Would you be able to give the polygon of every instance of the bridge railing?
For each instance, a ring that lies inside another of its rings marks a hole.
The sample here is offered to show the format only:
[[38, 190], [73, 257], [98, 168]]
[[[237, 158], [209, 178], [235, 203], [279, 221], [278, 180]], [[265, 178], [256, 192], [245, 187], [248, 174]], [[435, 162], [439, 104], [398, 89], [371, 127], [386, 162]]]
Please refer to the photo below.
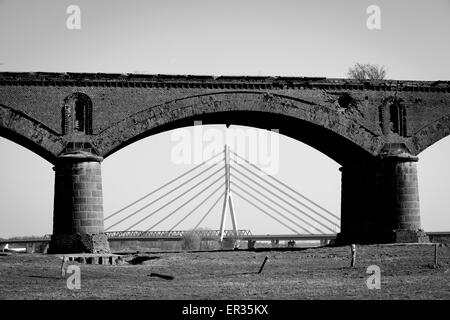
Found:
[[[189, 233], [196, 233], [202, 238], [212, 239], [219, 238], [220, 230], [193, 230], [183, 231], [177, 230], [179, 231], [114, 231], [105, 233], [109, 239], [114, 238], [114, 239], [127, 238], [134, 238], [138, 239], [145, 238], [153, 238], [157, 239], [172, 238], [182, 238], [184, 234]], [[41, 241], [50, 241], [52, 234], [47, 234], [39, 238], [14, 239], [10, 239], [7, 241], [14, 242]], [[237, 238], [239, 238], [252, 235], [251, 230], [237, 230]], [[235, 237], [233, 230], [224, 230], [224, 236], [228, 238]]]
[[[116, 231], [106, 232], [107, 238], [172, 238], [181, 238], [184, 234], [189, 233], [193, 233], [197, 234], [202, 238], [219, 238], [220, 230], [192, 230], [190, 231]], [[251, 230], [237, 230], [237, 238], [251, 235]], [[234, 237], [235, 235], [233, 230], [224, 230], [224, 237]]]

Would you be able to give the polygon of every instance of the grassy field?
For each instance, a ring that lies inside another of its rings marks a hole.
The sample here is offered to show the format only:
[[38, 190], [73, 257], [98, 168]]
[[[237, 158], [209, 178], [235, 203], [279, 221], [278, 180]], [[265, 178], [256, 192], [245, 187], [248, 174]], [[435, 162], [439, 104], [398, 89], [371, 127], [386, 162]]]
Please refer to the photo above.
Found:
[[[61, 277], [61, 260], [57, 256], [38, 254], [18, 254], [0, 255], [0, 299], [220, 299], [405, 299], [450, 299], [450, 247], [439, 247], [439, 265], [434, 267], [434, 245], [373, 245], [371, 246], [358, 246], [356, 266], [350, 269], [350, 247], [329, 247], [289, 250], [193, 252], [169, 253], [152, 253], [148, 255], [154, 258], [138, 265], [127, 263], [115, 266], [78, 264], [81, 270], [81, 290], [68, 290], [65, 278]], [[366, 282], [370, 275], [366, 272], [369, 265], [378, 265], [381, 270], [381, 288], [371, 290], [367, 288]], [[174, 276], [173, 281], [150, 276], [150, 272]], [[257, 273], [266, 255], [270, 258], [262, 273]], [[125, 261], [132, 259], [133, 255], [124, 256]]]

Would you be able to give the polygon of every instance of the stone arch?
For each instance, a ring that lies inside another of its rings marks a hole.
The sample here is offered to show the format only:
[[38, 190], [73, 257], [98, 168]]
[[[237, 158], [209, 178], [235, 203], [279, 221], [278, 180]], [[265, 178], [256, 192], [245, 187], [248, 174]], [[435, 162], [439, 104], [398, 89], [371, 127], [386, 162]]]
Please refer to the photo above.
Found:
[[63, 107], [62, 108], [62, 131], [63, 135], [84, 134], [88, 135], [92, 135], [92, 101], [85, 93], [75, 92], [65, 98]]
[[192, 126], [195, 120], [199, 120], [206, 124], [229, 124], [244, 125], [266, 129], [279, 129], [280, 133], [291, 137], [310, 145], [339, 163], [343, 163], [356, 157], [371, 157], [375, 155], [382, 144], [378, 136], [343, 112], [304, 100], [285, 96], [260, 92], [241, 92], [226, 92], [187, 97], [151, 107], [134, 114], [99, 133], [93, 140], [93, 144], [101, 156], [106, 157], [126, 146], [145, 137], [161, 132], [181, 127]]
[[0, 136], [12, 141], [26, 148], [42, 157], [51, 163], [55, 163], [57, 155], [61, 153], [65, 144], [60, 135], [40, 122], [20, 111], [15, 110], [3, 105], [0, 105]]
[[430, 146], [442, 139], [450, 135], [450, 113], [423, 127], [413, 134], [413, 154], [417, 155], [418, 154], [423, 151]]

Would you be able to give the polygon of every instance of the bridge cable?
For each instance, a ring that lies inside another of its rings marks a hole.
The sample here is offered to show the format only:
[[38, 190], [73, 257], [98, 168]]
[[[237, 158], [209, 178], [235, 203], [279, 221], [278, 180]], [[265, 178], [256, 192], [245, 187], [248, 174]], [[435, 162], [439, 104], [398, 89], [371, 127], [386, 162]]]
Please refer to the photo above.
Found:
[[[268, 176], [273, 180], [284, 186], [286, 188], [295, 193], [304, 199], [313, 204], [335, 218], [339, 220], [340, 220], [340, 217], [336, 216], [335, 214], [324, 208], [310, 199], [303, 195], [297, 191], [273, 176], [265, 174]], [[239, 155], [236, 152], [232, 151], [230, 151], [238, 157], [243, 160], [250, 165], [260, 171], [264, 173], [264, 171], [244, 158]], [[238, 165], [242, 165], [238, 163]]]
[[[135, 215], [148, 207], [161, 199], [165, 197], [169, 194], [185, 185], [186, 183], [182, 184], [181, 184], [175, 188], [151, 202], [144, 206], [117, 222], [106, 229], [104, 230], [106, 231], [119, 224]], [[178, 196], [167, 204], [162, 207], [155, 212], [155, 213], [166, 206], [179, 198], [194, 189], [199, 185], [220, 171], [223, 170], [223, 166], [217, 170], [210, 175], [199, 182], [191, 188], [186, 191]], [[196, 175], [193, 179], [197, 178], [200, 175], [214, 167], [212, 166], [207, 168], [207, 169]], [[131, 228], [129, 228], [124, 231], [127, 231]]]
[[[266, 188], [262, 185], [236, 168], [234, 168], [234, 170], [244, 176], [251, 181], [268, 192], [272, 194], [284, 202], [288, 204], [292, 207], [305, 215], [322, 226], [331, 230], [333, 229], [331, 229], [319, 221], [312, 217], [302, 210], [296, 207], [296, 206], [279, 196], [275, 193]], [[300, 201], [287, 194], [259, 176], [245, 167], [242, 167], [257, 177], [265, 183], [270, 185], [276, 189], [277, 190], [286, 195], [297, 202], [298, 203], [307, 208], [317, 215], [331, 224], [336, 227], [339, 227], [339, 225], [325, 217], [325, 216], [321, 214], [315, 210], [304, 204]]]
[[218, 198], [212, 205], [201, 219], [196, 225], [193, 229], [194, 230], [196, 230], [199, 226], [210, 213], [212, 210], [222, 198], [224, 195], [225, 197], [225, 191], [223, 194], [218, 197]]
[[104, 218], [105, 221], [113, 217], [137, 203], [141, 201], [162, 189], [192, 172], [211, 161], [218, 156], [224, 153], [220, 152], [215, 155], [209, 159], [203, 162], [191, 169], [171, 180], [162, 186], [161, 186], [149, 193], [145, 195], [128, 205], [119, 210]]
[[[271, 183], [255, 173], [246, 167], [240, 164], [238, 164], [238, 165], [258, 178], [267, 184], [268, 184], [277, 190], [290, 198], [304, 207], [308, 209], [320, 217], [333, 225], [337, 227], [339, 227], [339, 225], [335, 222], [329, 219], [318, 212], [309, 206], [303, 203], [297, 199], [287, 193]], [[233, 169], [237, 171], [236, 167]], [[312, 219], [314, 218], [309, 217]], [[271, 177], [270, 174], [269, 177]]]
[[155, 224], [146, 230], [144, 231], [148, 231], [152, 229], [167, 219], [175, 213], [180, 209], [196, 198], [204, 192], [210, 188], [216, 183], [220, 180], [224, 178], [225, 175], [223, 174], [222, 176], [218, 176], [220, 177], [214, 181], [209, 185], [202, 190], [193, 197], [185, 202], [180, 206], [173, 211]]
[[[127, 231], [132, 228], [149, 218], [155, 214], [168, 206], [185, 195], [210, 178], [215, 175], [219, 172], [223, 170], [223, 168], [224, 167], [220, 168], [212, 174], [205, 178], [199, 182], [193, 187], [185, 191], [170, 201], [163, 205], [140, 220], [136, 223], [126, 229], [125, 231]], [[145, 230], [149, 232], [149, 229]]]
[[[237, 176], [232, 173], [232, 177], [238, 181], [242, 183], [247, 187], [249, 188], [263, 197], [267, 198], [270, 201], [279, 207], [286, 211], [292, 216], [298, 219], [302, 222], [313, 228], [317, 231], [321, 233], [324, 231], [311, 224], [310, 222], [306, 221], [294, 213], [287, 209], [279, 203], [273, 200], [269, 197], [266, 197], [263, 193], [256, 189], [251, 186]], [[334, 232], [334, 230], [330, 228], [326, 228], [329, 230]]]
[[234, 192], [235, 195], [249, 203], [258, 209], [262, 212], [278, 222], [295, 233], [295, 234], [299, 234], [299, 232], [278, 219], [257, 205], [255, 204], [245, 197], [242, 196], [238, 193]]
[[[302, 214], [320, 225], [325, 228], [333, 232], [335, 230], [331, 228], [325, 224], [311, 216], [309, 214], [302, 210], [298, 208], [294, 205], [278, 195], [272, 191], [266, 188], [262, 185], [236, 168], [234, 168], [234, 172], [237, 172], [245, 177], [263, 189], [279, 199], [285, 203], [289, 205]], [[314, 212], [323, 219], [324, 219], [331, 223], [334, 226], [338, 227], [340, 226], [336, 224], [327, 220], [326, 217], [323, 217], [320, 213], [313, 211]], [[300, 219], [298, 216], [291, 212], [289, 212], [298, 218]], [[236, 179], [240, 179], [236, 176], [235, 177]], [[277, 204], [278, 206], [282, 206], [278, 203]], [[289, 211], [289, 210], [282, 207], [287, 211]], [[318, 230], [317, 227], [316, 230]]]
[[258, 198], [238, 185], [236, 185], [234, 186], [245, 193], [249, 196], [263, 204], [274, 212], [281, 216], [285, 219], [287, 220], [304, 231], [310, 234], [312, 234], [312, 232], [311, 232], [300, 225], [298, 224], [294, 221], [269, 205], [262, 200]]
[[171, 231], [174, 229], [185, 220], [193, 213], [202, 205], [213, 196], [222, 188], [222, 184], [220, 184], [216, 190], [215, 190], [209, 195], [193, 209], [187, 214], [177, 223], [171, 228], [168, 230]]

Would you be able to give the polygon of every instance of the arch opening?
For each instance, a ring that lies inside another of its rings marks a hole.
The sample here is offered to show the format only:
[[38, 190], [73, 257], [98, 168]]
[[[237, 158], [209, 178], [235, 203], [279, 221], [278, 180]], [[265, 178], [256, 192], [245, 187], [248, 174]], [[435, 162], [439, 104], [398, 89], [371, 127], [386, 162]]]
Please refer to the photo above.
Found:
[[51, 164], [34, 152], [20, 144], [5, 138], [0, 138], [0, 148], [2, 155], [0, 159], [0, 192], [1, 196], [0, 207], [0, 237], [6, 238], [14, 236], [41, 236], [51, 233], [53, 213], [54, 176]]
[[448, 160], [450, 156], [450, 136], [447, 136], [427, 148], [419, 154], [418, 169], [418, 178], [420, 197], [421, 215], [422, 225], [425, 231], [433, 232], [434, 231], [450, 231], [450, 216], [448, 209], [450, 206], [450, 199], [448, 196], [448, 190], [450, 190], [450, 163]]
[[[103, 162], [102, 168], [104, 188], [105, 217], [151, 191], [159, 187], [176, 176], [192, 168], [195, 164], [177, 163], [171, 158], [173, 149], [180, 141], [170, 139], [176, 131], [191, 132], [190, 134], [194, 139], [196, 127], [191, 124], [179, 130], [166, 130], [127, 145], [121, 152], [115, 152]], [[274, 176], [338, 215], [340, 210], [340, 191], [341, 183], [338, 163], [311, 147], [289, 137], [269, 131], [268, 135], [276, 135], [280, 138], [279, 153], [279, 171]], [[236, 196], [234, 197], [239, 229], [252, 229], [253, 234], [288, 234], [293, 233]], [[158, 226], [155, 230], [169, 230], [181, 217], [192, 209], [215, 188], [226, 182], [219, 181], [198, 198]], [[225, 136], [227, 130], [250, 130], [261, 132], [267, 131], [250, 127], [230, 125], [227, 129], [225, 125], [203, 125], [204, 146], [206, 149], [211, 142], [208, 138], [212, 130], [220, 131]], [[181, 224], [177, 226], [178, 231], [192, 228], [218, 196], [222, 189]], [[219, 202], [201, 226], [215, 231], [219, 228], [220, 216], [223, 202]], [[127, 221], [110, 230], [124, 230], [158, 208], [158, 204], [154, 204]], [[165, 209], [150, 217], [148, 223], [144, 221], [131, 229], [144, 231], [172, 211]], [[250, 182], [240, 173], [236, 172], [235, 183]], [[106, 221], [105, 227], [107, 228], [122, 218], [122, 213], [117, 217]], [[151, 196], [135, 207], [135, 209], [153, 201]], [[186, 197], [171, 205], [172, 210], [182, 203]], [[232, 228], [228, 211], [226, 229]], [[200, 191], [209, 182], [205, 182], [194, 190]], [[250, 173], [239, 167], [235, 168], [251, 177]], [[281, 211], [298, 223], [302, 224], [285, 211]], [[131, 208], [124, 211], [123, 216], [133, 212]], [[262, 193], [266, 191], [255, 185], [251, 185]], [[295, 208], [283, 205], [295, 214]], [[160, 191], [154, 197], [162, 195], [165, 191]], [[267, 202], [280, 211], [270, 200]], [[311, 233], [319, 233], [316, 229], [311, 229]], [[238, 193], [243, 191], [231, 186]], [[118, 167], [127, 169], [118, 171]], [[123, 197], [118, 197], [119, 192]], [[300, 229], [299, 233], [305, 232]]]

